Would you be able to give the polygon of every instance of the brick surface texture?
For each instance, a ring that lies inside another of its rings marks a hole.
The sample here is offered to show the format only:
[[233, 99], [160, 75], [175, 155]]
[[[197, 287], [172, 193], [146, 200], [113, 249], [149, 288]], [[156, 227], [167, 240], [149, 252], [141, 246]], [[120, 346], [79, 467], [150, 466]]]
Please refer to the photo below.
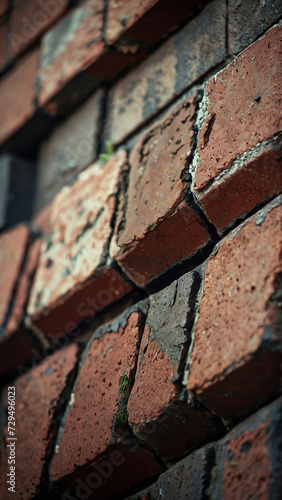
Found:
[[282, 483], [282, 252], [281, 8], [279, 0], [192, 0], [186, 3], [181, 0], [26, 0], [0, 1], [0, 471], [0, 498], [20, 500], [281, 500]]
[[[190, 157], [191, 153], [196, 104], [194, 98], [190, 98], [162, 121], [153, 126], [139, 141], [130, 156], [131, 171], [127, 196], [126, 219], [122, 229], [117, 235], [116, 244], [112, 246], [112, 254], [131, 279], [138, 285], [142, 286], [164, 272], [175, 262], [180, 262], [193, 254], [197, 250], [205, 246], [209, 239], [209, 234], [198, 214], [188, 204], [185, 199], [188, 184], [185, 180], [186, 167]], [[154, 197], [150, 197], [153, 189]]]
[[[18, 465], [17, 498], [22, 499], [34, 498], [40, 485], [43, 469], [44, 461], [48, 452], [48, 447], [56, 427], [56, 422], [52, 422], [56, 407], [60, 404], [59, 398], [65, 386], [67, 377], [75, 367], [77, 350], [76, 344], [64, 350], [59, 352], [17, 380], [15, 384], [15, 389], [17, 400], [17, 429], [18, 443], [16, 456]], [[12, 497], [7, 490], [5, 481], [8, 468], [7, 457], [2, 453], [1, 459], [4, 472], [1, 476], [0, 490], [2, 499]], [[7, 427], [4, 431], [4, 440], [9, 437]], [[30, 473], [30, 463], [32, 463], [32, 473]]]
[[[63, 335], [68, 331], [73, 329], [85, 318], [90, 316], [105, 306], [121, 297], [131, 289], [129, 283], [125, 282], [117, 270], [107, 262], [107, 253], [109, 240], [112, 230], [111, 226], [115, 205], [115, 195], [118, 189], [119, 178], [125, 159], [124, 151], [115, 156], [104, 166], [97, 163], [85, 170], [73, 186], [65, 187], [57, 196], [54, 201], [51, 215], [53, 230], [46, 238], [43, 245], [39, 264], [28, 308], [28, 312], [33, 322], [47, 334], [53, 337]], [[68, 311], [67, 323], [63, 310]], [[96, 196], [92, 196], [95, 190]]]
[[[281, 329], [281, 316], [277, 299], [281, 278], [281, 204], [277, 201], [268, 206], [237, 229], [220, 244], [216, 252], [208, 262], [206, 270], [199, 316], [195, 331], [195, 337], [187, 388], [204, 401], [209, 408], [227, 418], [234, 416], [254, 404], [259, 397], [265, 397], [272, 393], [279, 385], [281, 357], [280, 345], [281, 339], [278, 333]], [[222, 345], [222, 334], [226, 341]], [[261, 267], [256, 265], [261, 261]]]

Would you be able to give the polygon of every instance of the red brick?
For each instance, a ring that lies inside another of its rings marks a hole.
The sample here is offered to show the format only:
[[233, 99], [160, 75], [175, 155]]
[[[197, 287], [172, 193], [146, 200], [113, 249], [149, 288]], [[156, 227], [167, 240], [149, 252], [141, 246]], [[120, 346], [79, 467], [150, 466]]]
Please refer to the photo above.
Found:
[[186, 4], [181, 0], [176, 0], [172, 7], [170, 0], [146, 0], [141, 3], [123, 2], [118, 2], [115, 0], [109, 0], [108, 5], [106, 25], [106, 39], [109, 44], [114, 43], [121, 34], [127, 39], [151, 43], [156, 42], [163, 36], [193, 13], [196, 7], [201, 7], [203, 2], [195, 0]]
[[194, 306], [200, 282], [199, 273], [188, 273], [158, 293], [150, 297], [150, 306], [139, 353], [137, 373], [128, 404], [129, 423], [134, 433], [139, 439], [157, 452], [162, 458], [169, 459], [186, 451], [197, 442], [201, 441], [214, 432], [215, 426], [212, 413], [204, 408], [190, 405], [183, 393], [184, 386], [182, 384], [184, 366], [191, 340], [190, 328], [193, 323], [194, 313]]
[[21, 225], [6, 232], [0, 235], [0, 264], [1, 268], [0, 277], [1, 283], [0, 287], [2, 291], [0, 305], [0, 325], [3, 326], [6, 320], [9, 307], [20, 271], [26, 250], [29, 238], [29, 229], [25, 226]]
[[28, 121], [32, 118], [35, 112], [36, 81], [39, 58], [39, 50], [36, 50], [24, 58], [23, 57], [14, 69], [6, 76], [4, 76], [0, 83], [0, 108], [1, 122], [6, 125], [0, 129], [0, 145], [16, 132]]
[[281, 433], [282, 411], [281, 398], [254, 415], [231, 431], [225, 438], [215, 445], [216, 453], [216, 473], [212, 474], [215, 479], [210, 490], [211, 498], [227, 498], [238, 499], [243, 498], [276, 499], [280, 498], [282, 489], [281, 460], [281, 450], [282, 446]]
[[40, 328], [47, 336], [56, 337], [64, 335], [68, 331], [72, 330], [83, 320], [123, 296], [130, 291], [131, 287], [129, 283], [125, 281], [108, 257], [108, 247], [112, 231], [112, 223], [115, 210], [116, 199], [123, 167], [126, 162], [125, 152], [121, 151], [116, 155], [104, 166], [97, 163], [82, 172], [75, 183], [71, 186], [64, 187], [54, 200], [52, 208], [51, 223], [53, 231], [47, 238], [43, 245], [39, 264], [28, 308], [28, 312], [34, 325]]
[[195, 98], [189, 98], [184, 104], [180, 106], [170, 115], [156, 124], [140, 139], [130, 156], [131, 167], [124, 226], [118, 233], [114, 244], [112, 244], [111, 253], [126, 273], [137, 285], [142, 286], [164, 272], [172, 265], [180, 262], [193, 254], [199, 249], [205, 246], [209, 239], [209, 235], [200, 218], [185, 201], [188, 184], [185, 180], [186, 167], [191, 156], [193, 129], [195, 114]]
[[57, 192], [65, 185], [74, 179], [80, 171], [91, 164], [97, 156], [97, 142], [100, 124], [100, 112], [104, 93], [101, 88], [84, 103], [70, 116], [53, 129], [49, 137], [40, 145], [38, 158], [37, 185], [36, 190], [35, 209], [37, 210], [52, 200]]
[[[180, 93], [190, 86], [210, 69], [225, 58], [225, 35], [226, 11], [225, 2], [217, 0], [206, 7], [200, 14], [166, 42], [134, 70], [117, 82], [110, 92], [110, 100], [108, 108], [107, 125], [108, 138], [115, 144], [121, 143], [126, 137], [152, 117]], [[191, 2], [182, 2], [183, 6], [191, 5]]]
[[282, 8], [280, 0], [266, 0], [263, 2], [255, 3], [251, 0], [230, 0], [228, 3], [228, 39], [230, 52], [235, 54], [243, 50], [259, 36], [263, 34], [271, 25], [278, 21], [282, 14]]
[[281, 315], [279, 311], [279, 292], [281, 280], [281, 206], [278, 199], [273, 201], [264, 209], [234, 231], [219, 245], [214, 255], [208, 260], [203, 287], [203, 294], [200, 305], [199, 317], [195, 330], [195, 336], [188, 380], [188, 390], [215, 413], [226, 418], [231, 418], [247, 410], [256, 404], [258, 400], [268, 397], [278, 389], [281, 375], [281, 344], [278, 339], [281, 328]]
[[6, 334], [8, 335], [17, 330], [22, 320], [25, 306], [27, 301], [28, 293], [32, 278], [35, 272], [38, 261], [41, 243], [41, 239], [36, 239], [29, 248], [24, 268], [20, 278], [20, 281], [18, 285], [14, 301], [12, 314], [9, 319], [6, 330]]
[[[61, 440], [57, 447], [51, 468], [51, 475], [53, 482], [59, 481], [74, 491], [79, 485], [78, 479], [88, 485], [96, 498], [108, 498], [150, 476], [159, 471], [160, 467], [153, 454], [148, 450], [143, 448], [130, 434], [122, 424], [127, 419], [126, 412], [127, 393], [133, 383], [136, 367], [137, 351], [142, 333], [144, 321], [142, 309], [146, 312], [146, 304], [140, 304], [131, 309], [122, 317], [98, 331], [90, 342], [83, 359], [78, 379], [72, 397], [72, 403], [66, 422]], [[107, 463], [110, 468], [110, 472], [104, 476], [100, 469]], [[119, 464], [115, 466], [113, 462], [114, 453], [119, 456]], [[121, 382], [124, 378], [127, 385], [121, 390]], [[75, 427], [76, 435], [72, 434]]]
[[19, 365], [26, 365], [41, 347], [40, 342], [35, 336], [27, 331], [23, 324], [24, 313], [32, 278], [35, 270], [38, 258], [40, 241], [38, 240], [34, 241], [28, 250], [24, 266], [21, 273], [20, 272], [24, 261], [30, 235], [26, 226], [21, 226], [0, 235], [1, 285], [2, 292], [1, 301], [1, 326], [0, 351], [0, 376], [6, 376], [16, 370]]
[[282, 182], [281, 157], [281, 139], [277, 141], [272, 141], [259, 149], [258, 153], [252, 152], [249, 159], [239, 158], [237, 162], [235, 160], [231, 173], [207, 186], [208, 187], [199, 193], [198, 199], [210, 221], [221, 231], [233, 224], [238, 218], [242, 217], [249, 211], [255, 208], [257, 204], [264, 202], [273, 197], [281, 191]]
[[[103, 18], [103, 4], [102, 0], [88, 1], [73, 10], [60, 22], [43, 37], [42, 42], [41, 64], [40, 71], [40, 85], [39, 102], [41, 106], [45, 106], [48, 102], [61, 88], [84, 68], [88, 66], [102, 55], [103, 51], [104, 45], [101, 39]], [[47, 108], [51, 113], [55, 113], [54, 105], [50, 104]]]
[[[75, 367], [78, 350], [76, 344], [61, 350], [25, 375], [10, 384], [15, 387], [16, 431], [16, 494], [9, 494], [7, 490], [6, 475], [8, 471], [8, 452], [6, 448], [1, 455], [1, 466], [2, 472], [0, 481], [0, 488], [1, 498], [13, 498], [26, 500], [34, 498], [38, 492], [45, 459], [48, 458], [48, 448], [57, 431], [58, 422], [53, 420], [55, 410], [65, 402], [59, 399], [65, 386], [66, 378]], [[6, 440], [9, 436], [7, 426], [4, 430], [4, 439], [7, 444], [12, 442]]]
[[131, 63], [137, 61], [147, 53], [143, 50], [127, 52], [107, 49], [102, 39], [104, 1], [100, 0], [88, 0], [75, 8], [60, 22], [43, 37], [42, 42], [41, 63], [39, 75], [40, 90], [39, 95], [39, 105], [52, 115], [63, 115], [89, 94], [97, 86], [101, 79], [110, 80]]
[[198, 163], [195, 177], [194, 188], [197, 192], [203, 189], [226, 171], [237, 157], [251, 150], [259, 143], [268, 139], [281, 131], [281, 119], [279, 111], [281, 104], [281, 67], [279, 59], [279, 35], [281, 31], [281, 26], [276, 26], [267, 32], [267, 34], [241, 54], [223, 70], [208, 82], [205, 93], [206, 99], [203, 107], [204, 121], [199, 133], [198, 144]]
[[61, 16], [66, 9], [68, 4], [67, 0], [46, 0], [48, 1], [38, 0], [14, 0], [13, 7], [10, 18], [10, 30], [9, 34], [10, 50], [10, 57], [15, 58], [36, 41], [37, 38], [51, 25]]

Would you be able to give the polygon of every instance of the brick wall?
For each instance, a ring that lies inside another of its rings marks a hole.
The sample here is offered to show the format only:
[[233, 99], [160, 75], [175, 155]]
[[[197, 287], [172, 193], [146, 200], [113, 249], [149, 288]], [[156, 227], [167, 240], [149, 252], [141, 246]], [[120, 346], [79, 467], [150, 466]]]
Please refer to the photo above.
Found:
[[281, 393], [282, 339], [281, 185], [281, 10], [280, 1], [196, 0], [148, 0], [141, 2], [90, 0], [0, 1], [0, 355], [1, 395], [0, 499], [55, 499], [208, 500], [280, 499], [282, 490], [282, 405]]

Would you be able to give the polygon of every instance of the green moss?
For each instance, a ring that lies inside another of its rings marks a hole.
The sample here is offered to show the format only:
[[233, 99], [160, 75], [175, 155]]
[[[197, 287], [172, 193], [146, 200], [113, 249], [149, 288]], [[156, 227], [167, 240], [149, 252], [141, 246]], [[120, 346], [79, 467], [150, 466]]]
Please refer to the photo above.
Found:
[[100, 154], [99, 158], [99, 162], [103, 163], [107, 163], [113, 154], [114, 153], [114, 149], [111, 141], [107, 140], [105, 144], [106, 144], [106, 152], [101, 154]]
[[119, 409], [115, 416], [115, 426], [119, 425], [124, 424], [127, 422], [128, 418], [128, 414], [127, 407], [129, 396], [128, 392], [129, 384], [129, 380], [127, 376], [128, 372], [128, 367], [127, 369], [124, 373], [120, 378], [119, 385], [119, 391], [122, 396], [118, 403]]

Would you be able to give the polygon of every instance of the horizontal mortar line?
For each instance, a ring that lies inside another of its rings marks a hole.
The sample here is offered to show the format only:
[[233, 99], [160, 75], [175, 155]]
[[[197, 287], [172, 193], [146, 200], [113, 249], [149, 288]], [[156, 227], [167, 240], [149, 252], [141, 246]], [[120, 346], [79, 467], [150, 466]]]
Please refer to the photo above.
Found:
[[279, 141], [282, 137], [282, 131], [270, 138], [265, 140], [258, 143], [250, 150], [243, 153], [233, 160], [229, 166], [229, 167], [223, 170], [202, 189], [198, 190], [193, 190], [194, 194], [199, 194], [204, 195], [208, 193], [222, 181], [226, 180], [232, 176], [236, 172], [240, 170], [240, 168], [245, 166], [249, 162], [258, 158], [261, 153], [263, 153], [264, 148], [274, 143]]

